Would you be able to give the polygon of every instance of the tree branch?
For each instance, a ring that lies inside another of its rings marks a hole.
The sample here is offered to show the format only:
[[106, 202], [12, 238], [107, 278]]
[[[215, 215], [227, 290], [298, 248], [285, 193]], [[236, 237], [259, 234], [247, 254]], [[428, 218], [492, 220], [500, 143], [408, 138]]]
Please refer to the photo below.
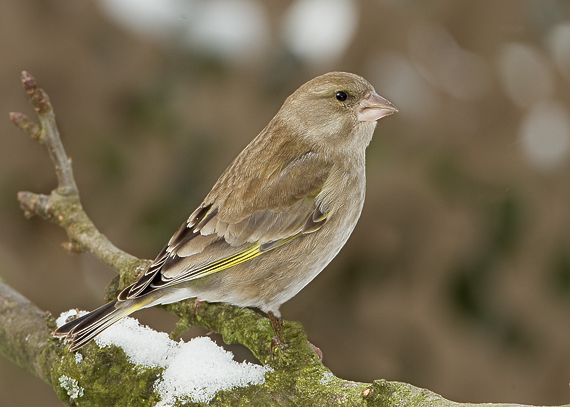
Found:
[[10, 119], [18, 128], [40, 143], [45, 145], [56, 172], [58, 183], [57, 188], [48, 195], [41, 195], [30, 192], [19, 192], [18, 201], [27, 218], [37, 215], [58, 225], [66, 231], [70, 242], [64, 246], [68, 251], [81, 252], [90, 252], [118, 272], [121, 280], [119, 286], [126, 286], [133, 282], [140, 273], [145, 270], [150, 262], [146, 260], [141, 260], [117, 248], [102, 234], [98, 230], [84, 211], [81, 204], [78, 190], [73, 175], [71, 160], [67, 155], [60, 138], [53, 109], [48, 96], [43, 89], [38, 87], [35, 78], [25, 71], [22, 74], [22, 82], [31, 103], [35, 110], [40, 122], [40, 126], [21, 113], [10, 113]]
[[[190, 325], [199, 325], [220, 333], [226, 343], [240, 343], [248, 347], [259, 361], [272, 367], [274, 372], [266, 374], [265, 384], [219, 392], [210, 404], [219, 406], [242, 405], [245, 399], [251, 406], [285, 405], [416, 406], [472, 406], [448, 401], [435, 393], [406, 384], [379, 380], [370, 384], [347, 381], [335, 377], [322, 363], [309, 343], [300, 324], [286, 321], [282, 329], [286, 343], [271, 350], [271, 342], [274, 332], [269, 320], [251, 309], [244, 309], [225, 304], [203, 304], [195, 309], [193, 301], [185, 301], [163, 307], [181, 318], [174, 333], [180, 333]], [[92, 343], [81, 349], [82, 361], [78, 363], [75, 354], [68, 351], [64, 343], [51, 337], [55, 320], [0, 280], [0, 353], [51, 385], [65, 405], [98, 406], [144, 406], [156, 404], [160, 399], [153, 385], [162, 372], [161, 368], [134, 367], [120, 347], [101, 348]], [[20, 191], [18, 199], [26, 217], [37, 215], [62, 227], [66, 232], [70, 241], [65, 248], [78, 252], [89, 251], [109, 265], [119, 273], [120, 278], [112, 288], [113, 292], [133, 282], [139, 273], [147, 267], [150, 261], [138, 259], [120, 250], [99, 232], [82, 208], [71, 165], [60, 139], [52, 107], [46, 93], [38, 87], [33, 77], [24, 71], [22, 81], [40, 121], [40, 126], [21, 113], [11, 113], [10, 118], [19, 129], [46, 146], [57, 175], [58, 186], [49, 196]], [[501, 404], [485, 404], [490, 407]]]
[[0, 352], [10, 360], [37, 376], [45, 380], [45, 373], [40, 362], [40, 354], [52, 338], [49, 326], [50, 320], [49, 313], [44, 313], [26, 298], [8, 286], [0, 278]]

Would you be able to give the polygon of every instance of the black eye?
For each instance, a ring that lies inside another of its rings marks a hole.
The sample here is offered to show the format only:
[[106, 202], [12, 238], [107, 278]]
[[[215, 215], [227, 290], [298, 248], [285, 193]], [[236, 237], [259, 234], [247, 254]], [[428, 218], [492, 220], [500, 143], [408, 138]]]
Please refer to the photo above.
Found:
[[343, 91], [338, 91], [337, 93], [336, 91], [335, 98], [339, 101], [344, 102], [348, 97], [347, 93]]

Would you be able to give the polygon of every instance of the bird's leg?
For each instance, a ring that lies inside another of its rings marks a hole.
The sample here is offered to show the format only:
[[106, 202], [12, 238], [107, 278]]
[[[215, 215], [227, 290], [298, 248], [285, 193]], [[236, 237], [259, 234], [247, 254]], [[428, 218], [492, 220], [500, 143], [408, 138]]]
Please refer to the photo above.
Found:
[[[285, 344], [285, 340], [282, 332], [283, 320], [277, 317], [270, 311], [268, 311], [267, 314], [268, 315], [275, 332], [276, 336], [271, 340], [270, 351], [272, 355], [274, 350], [278, 345]], [[322, 363], [323, 358], [323, 354], [320, 348], [316, 346], [309, 341], [307, 342], [313, 349], [321, 361]]]
[[272, 343], [272, 348], [277, 344], [280, 342], [285, 344], [285, 340], [282, 331], [283, 320], [282, 319], [275, 316], [272, 311], [268, 311], [267, 313], [268, 315], [275, 332], [276, 336], [273, 338]]
[[282, 331], [282, 327], [283, 323], [282, 319], [277, 317], [270, 311], [267, 312], [275, 333], [275, 336], [271, 339], [270, 349], [270, 353], [273, 357], [274, 353], [274, 349], [279, 346], [285, 344], [285, 340]]
[[203, 301], [202, 301], [197, 298], [196, 298], [194, 303], [193, 312], [193, 313], [196, 318], [198, 309], [203, 303]]

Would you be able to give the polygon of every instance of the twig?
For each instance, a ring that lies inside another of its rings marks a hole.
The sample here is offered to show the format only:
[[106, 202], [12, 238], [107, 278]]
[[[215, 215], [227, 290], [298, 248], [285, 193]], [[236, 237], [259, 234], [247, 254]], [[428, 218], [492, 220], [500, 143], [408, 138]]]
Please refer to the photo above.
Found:
[[10, 119], [18, 128], [40, 143], [45, 145], [55, 168], [58, 182], [57, 188], [48, 195], [42, 195], [29, 192], [18, 192], [18, 199], [26, 217], [37, 215], [62, 227], [68, 235], [69, 242], [63, 245], [68, 251], [77, 252], [90, 252], [103, 261], [119, 273], [121, 281], [120, 286], [125, 286], [131, 283], [149, 264], [149, 260], [141, 260], [117, 248], [102, 234], [98, 230], [84, 211], [80, 202], [79, 193], [73, 174], [71, 160], [67, 155], [61, 141], [55, 118], [54, 112], [48, 96], [43, 89], [39, 88], [33, 76], [24, 70], [22, 74], [22, 82], [31, 103], [35, 110], [40, 121], [39, 125], [21, 113], [10, 113]]
[[58, 192], [62, 195], [78, 195], [79, 193], [73, 175], [71, 160], [65, 152], [56, 123], [54, 112], [48, 96], [43, 89], [38, 88], [35, 78], [27, 72], [23, 70], [22, 75], [22, 82], [30, 101], [36, 112], [40, 121], [41, 128], [38, 140], [46, 145], [50, 157], [54, 165], [58, 181]]

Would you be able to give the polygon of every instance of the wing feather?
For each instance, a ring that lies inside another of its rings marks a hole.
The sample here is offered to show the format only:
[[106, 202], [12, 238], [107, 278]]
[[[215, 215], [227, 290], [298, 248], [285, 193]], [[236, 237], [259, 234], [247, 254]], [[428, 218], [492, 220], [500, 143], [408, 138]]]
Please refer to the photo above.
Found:
[[[177, 231], [140, 280], [122, 292], [118, 299], [132, 298], [148, 294], [156, 289], [207, 276], [243, 263], [288, 243], [304, 234], [315, 232], [323, 226], [327, 220], [328, 210], [319, 199], [319, 195], [328, 176], [332, 165], [315, 153], [309, 150], [277, 170], [268, 166], [267, 170], [250, 177], [249, 183], [242, 188], [222, 188], [219, 182], [230, 182], [223, 175], [203, 203]], [[239, 158], [225, 171], [241, 172]]]

